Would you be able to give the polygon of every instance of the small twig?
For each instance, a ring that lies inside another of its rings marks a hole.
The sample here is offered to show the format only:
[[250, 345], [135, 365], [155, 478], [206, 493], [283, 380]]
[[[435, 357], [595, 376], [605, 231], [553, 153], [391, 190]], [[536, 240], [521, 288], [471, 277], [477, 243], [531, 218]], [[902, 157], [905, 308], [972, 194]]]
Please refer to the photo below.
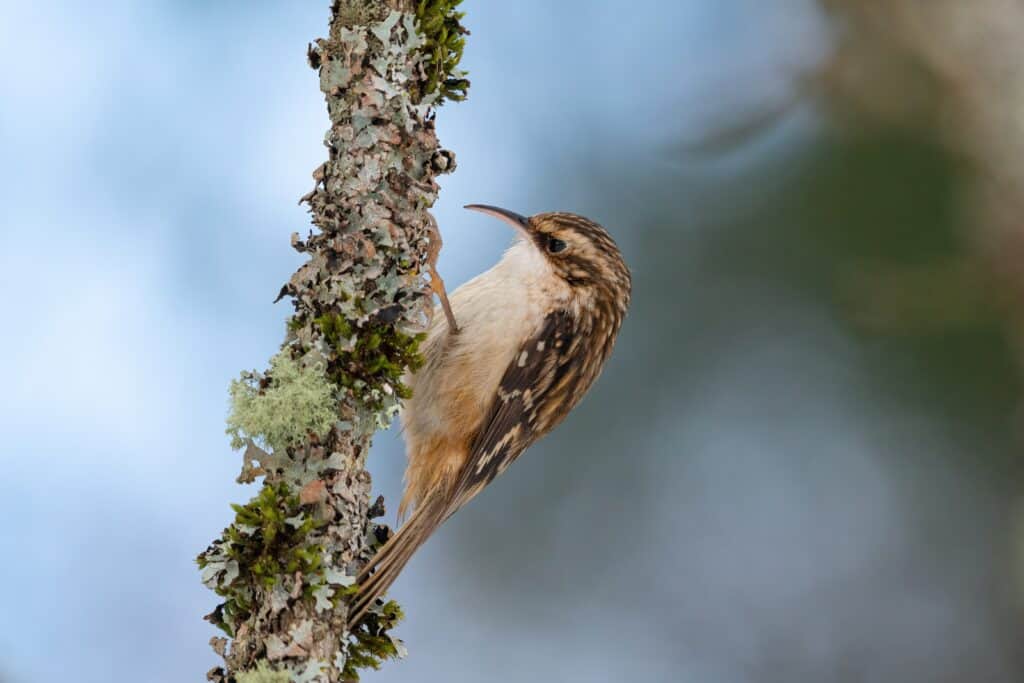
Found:
[[427, 269], [430, 275], [432, 291], [438, 296], [452, 334], [458, 334], [460, 331], [449, 301], [444, 283], [436, 268], [436, 263], [443, 243], [436, 219], [428, 212], [431, 224], [430, 233], [430, 246], [427, 261]]

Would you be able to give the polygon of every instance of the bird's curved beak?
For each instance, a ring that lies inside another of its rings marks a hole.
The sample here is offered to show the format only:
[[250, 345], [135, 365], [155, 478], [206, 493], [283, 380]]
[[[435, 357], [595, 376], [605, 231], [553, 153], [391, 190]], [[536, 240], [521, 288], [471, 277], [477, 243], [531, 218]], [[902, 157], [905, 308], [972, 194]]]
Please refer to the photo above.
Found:
[[475, 204], [464, 205], [464, 208], [476, 211], [490, 215], [510, 224], [521, 234], [525, 237], [531, 237], [533, 230], [529, 218], [508, 210], [489, 205]]

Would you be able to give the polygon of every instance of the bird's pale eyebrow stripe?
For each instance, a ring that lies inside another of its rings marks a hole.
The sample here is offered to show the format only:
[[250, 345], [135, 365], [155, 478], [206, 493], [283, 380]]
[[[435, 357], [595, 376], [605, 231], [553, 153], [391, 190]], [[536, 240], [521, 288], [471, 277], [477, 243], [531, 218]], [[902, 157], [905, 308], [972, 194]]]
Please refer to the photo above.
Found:
[[551, 215], [560, 223], [576, 230], [584, 234], [591, 240], [600, 244], [603, 248], [607, 249], [618, 248], [614, 241], [606, 230], [592, 221], [576, 214], [568, 213], [555, 213]]

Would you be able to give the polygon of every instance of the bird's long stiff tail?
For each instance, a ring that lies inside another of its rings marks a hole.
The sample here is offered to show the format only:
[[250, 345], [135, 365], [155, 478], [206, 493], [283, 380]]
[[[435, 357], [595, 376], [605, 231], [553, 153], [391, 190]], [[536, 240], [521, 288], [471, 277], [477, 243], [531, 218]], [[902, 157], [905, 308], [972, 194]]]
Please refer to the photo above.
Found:
[[368, 564], [364, 566], [357, 576], [358, 591], [350, 603], [347, 628], [351, 631], [373, 605], [391, 586], [414, 553], [446, 518], [445, 506], [435, 503], [426, 502], [417, 508], [396, 534], [382, 546]]

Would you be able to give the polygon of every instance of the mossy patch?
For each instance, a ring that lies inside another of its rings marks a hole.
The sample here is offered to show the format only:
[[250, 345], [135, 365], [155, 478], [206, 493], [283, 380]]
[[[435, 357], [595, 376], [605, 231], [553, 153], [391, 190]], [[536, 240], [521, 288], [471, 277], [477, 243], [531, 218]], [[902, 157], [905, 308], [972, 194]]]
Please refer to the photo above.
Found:
[[298, 494], [293, 494], [285, 483], [264, 484], [258, 495], [245, 505], [233, 505], [236, 514], [234, 522], [224, 530], [222, 537], [196, 558], [202, 571], [204, 583], [226, 600], [211, 614], [210, 621], [232, 636], [237, 625], [249, 617], [256, 598], [272, 589], [281, 577], [294, 576], [299, 571], [306, 579], [302, 597], [310, 598], [320, 583], [308, 580], [322, 575], [323, 546], [309, 542], [308, 535], [321, 525], [309, 514], [303, 511]]
[[327, 344], [336, 354], [327, 365], [326, 376], [331, 382], [354, 391], [369, 410], [378, 411], [384, 409], [388, 396], [404, 399], [411, 397], [411, 390], [401, 381], [406, 369], [414, 371], [422, 366], [423, 358], [419, 351], [419, 346], [426, 334], [408, 335], [383, 322], [370, 320], [358, 328], [338, 313], [320, 315], [314, 321]]
[[404, 647], [401, 641], [391, 636], [388, 632], [404, 618], [401, 608], [395, 601], [388, 601], [377, 611], [370, 611], [352, 632], [343, 673], [344, 680], [359, 681], [359, 669], [371, 668], [377, 671], [386, 660], [404, 657]]
[[468, 73], [458, 69], [465, 45], [465, 36], [470, 32], [460, 23], [465, 14], [456, 10], [463, 0], [420, 0], [416, 9], [416, 28], [424, 42], [421, 49], [426, 56], [426, 71], [428, 79], [423, 90], [424, 95], [437, 94], [437, 104], [447, 100], [460, 101], [466, 98], [470, 82], [465, 77]]

